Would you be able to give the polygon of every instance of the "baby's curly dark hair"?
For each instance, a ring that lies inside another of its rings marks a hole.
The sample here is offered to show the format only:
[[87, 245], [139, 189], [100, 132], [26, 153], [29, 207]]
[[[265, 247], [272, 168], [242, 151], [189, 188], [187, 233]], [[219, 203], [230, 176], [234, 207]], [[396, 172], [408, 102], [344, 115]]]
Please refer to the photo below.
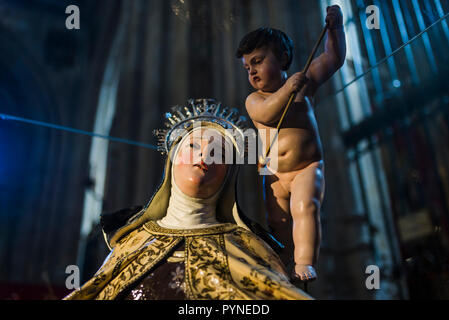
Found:
[[276, 29], [266, 27], [262, 27], [249, 33], [243, 37], [236, 52], [236, 56], [239, 60], [244, 54], [248, 54], [257, 49], [264, 47], [269, 48], [280, 62], [282, 61], [283, 52], [287, 53], [288, 61], [282, 66], [282, 70], [284, 71], [288, 70], [292, 62], [294, 46], [292, 40], [283, 32]]

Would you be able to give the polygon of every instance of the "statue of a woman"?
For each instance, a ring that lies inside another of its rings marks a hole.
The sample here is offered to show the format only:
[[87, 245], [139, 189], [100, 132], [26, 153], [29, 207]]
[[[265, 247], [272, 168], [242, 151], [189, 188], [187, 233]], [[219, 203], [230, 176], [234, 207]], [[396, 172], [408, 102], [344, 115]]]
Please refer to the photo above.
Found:
[[79, 289], [69, 295], [64, 299], [131, 299], [135, 300], [170, 299], [311, 299], [308, 295], [290, 283], [284, 267], [278, 256], [268, 244], [272, 238], [254, 230], [255, 225], [242, 214], [236, 200], [235, 189], [238, 165], [234, 161], [244, 153], [242, 122], [235, 111], [230, 112], [212, 100], [191, 100], [189, 106], [178, 109], [176, 113], [166, 115], [169, 121], [167, 130], [158, 131], [162, 149], [168, 154], [162, 183], [147, 205], [141, 210], [125, 221], [122, 216], [115, 220], [110, 217], [103, 217], [103, 230], [111, 252], [97, 273]]

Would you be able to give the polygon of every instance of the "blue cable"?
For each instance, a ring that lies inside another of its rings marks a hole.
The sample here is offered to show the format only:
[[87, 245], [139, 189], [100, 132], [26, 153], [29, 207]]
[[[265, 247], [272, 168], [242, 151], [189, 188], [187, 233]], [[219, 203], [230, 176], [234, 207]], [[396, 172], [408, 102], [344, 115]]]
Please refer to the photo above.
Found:
[[113, 141], [120, 142], [128, 144], [146, 148], [154, 150], [157, 150], [157, 146], [152, 145], [115, 137], [100, 134], [72, 128], [65, 126], [57, 125], [35, 120], [28, 119], [0, 113], [0, 120], [9, 120], [22, 122], [40, 126], [52, 128], [65, 131], [86, 135], [94, 137], [101, 138]]

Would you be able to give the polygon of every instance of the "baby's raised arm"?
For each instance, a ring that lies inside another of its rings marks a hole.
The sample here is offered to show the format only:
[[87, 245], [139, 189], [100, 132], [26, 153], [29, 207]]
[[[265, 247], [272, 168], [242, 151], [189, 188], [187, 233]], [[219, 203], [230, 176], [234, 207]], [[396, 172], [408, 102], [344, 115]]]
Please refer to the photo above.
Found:
[[264, 95], [258, 92], [254, 92], [247, 97], [245, 105], [249, 115], [253, 121], [266, 125], [271, 125], [276, 124], [278, 120], [279, 120], [290, 97], [293, 92], [297, 92], [304, 86], [307, 81], [307, 79], [303, 73], [299, 72], [287, 79], [284, 85], [275, 92], [267, 96]]
[[339, 6], [335, 5], [327, 8], [327, 15], [326, 20], [328, 27], [327, 36], [325, 44], [325, 51], [313, 61], [307, 73], [307, 77], [311, 80], [311, 84], [308, 89], [307, 95], [313, 95], [318, 87], [328, 80], [344, 63], [346, 55], [346, 43], [343, 22], [343, 16]]

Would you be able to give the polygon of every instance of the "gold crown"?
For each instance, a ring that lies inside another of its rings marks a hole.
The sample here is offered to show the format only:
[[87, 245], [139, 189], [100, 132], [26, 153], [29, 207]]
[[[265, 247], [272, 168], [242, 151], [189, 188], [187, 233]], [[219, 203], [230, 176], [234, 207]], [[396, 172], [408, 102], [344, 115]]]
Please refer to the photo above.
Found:
[[248, 128], [246, 117], [241, 116], [238, 109], [223, 107], [221, 103], [213, 99], [189, 99], [187, 106], [175, 106], [171, 108], [171, 112], [167, 112], [165, 115], [166, 120], [165, 125], [166, 129], [157, 129], [152, 132], [158, 139], [157, 150], [164, 154], [168, 154], [174, 141], [178, 138], [180, 134], [178, 129], [187, 130], [193, 127], [194, 123], [198, 121], [215, 123], [221, 126], [225, 129], [231, 129], [236, 130], [244, 139], [243, 131]]

